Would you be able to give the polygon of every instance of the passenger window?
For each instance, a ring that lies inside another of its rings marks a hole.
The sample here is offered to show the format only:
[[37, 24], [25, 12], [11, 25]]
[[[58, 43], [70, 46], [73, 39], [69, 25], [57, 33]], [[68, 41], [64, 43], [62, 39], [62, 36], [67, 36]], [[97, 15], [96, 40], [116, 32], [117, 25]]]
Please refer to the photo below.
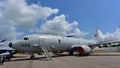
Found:
[[29, 38], [25, 37], [24, 40], [29, 40]]

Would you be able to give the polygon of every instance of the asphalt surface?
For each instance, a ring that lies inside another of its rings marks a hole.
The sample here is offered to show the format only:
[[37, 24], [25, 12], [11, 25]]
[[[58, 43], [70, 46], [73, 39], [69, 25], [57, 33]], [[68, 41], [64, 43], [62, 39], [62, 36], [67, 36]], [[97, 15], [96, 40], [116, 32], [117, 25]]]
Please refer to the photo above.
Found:
[[77, 55], [73, 56], [69, 56], [65, 54], [64, 54], [61, 56], [53, 56], [51, 61], [47, 61], [47, 59], [43, 56], [36, 56], [38, 57], [34, 60], [29, 60], [29, 56], [27, 55], [23, 55], [15, 56], [11, 61], [7, 62], [3, 63], [5, 64], [0, 65], [0, 68], [120, 68], [120, 54], [119, 52], [117, 53], [100, 53], [90, 54], [92, 55], [85, 57], [86, 56], [82, 56], [82, 57]]

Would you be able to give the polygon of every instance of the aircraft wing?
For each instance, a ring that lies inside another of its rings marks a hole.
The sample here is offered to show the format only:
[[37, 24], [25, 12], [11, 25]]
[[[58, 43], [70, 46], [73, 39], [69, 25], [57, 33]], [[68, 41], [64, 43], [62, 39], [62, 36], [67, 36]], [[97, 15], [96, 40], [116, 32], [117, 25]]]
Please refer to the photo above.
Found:
[[11, 54], [8, 52], [7, 52], [0, 54], [0, 57], [3, 57], [6, 56]]
[[4, 45], [2, 46], [0, 46], [0, 50], [15, 50], [15, 49], [8, 47], [10, 46]]
[[94, 44], [89, 44], [87, 45], [93, 49], [97, 46], [100, 47], [100, 45], [105, 45], [115, 43], [120, 43], [120, 41], [101, 41], [103, 42], [99, 42]]

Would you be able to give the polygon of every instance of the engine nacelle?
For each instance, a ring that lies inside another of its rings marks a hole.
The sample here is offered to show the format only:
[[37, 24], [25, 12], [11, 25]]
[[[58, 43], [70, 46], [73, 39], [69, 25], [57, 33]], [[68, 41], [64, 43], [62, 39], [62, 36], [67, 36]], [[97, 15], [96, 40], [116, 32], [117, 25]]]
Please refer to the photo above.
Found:
[[77, 48], [78, 53], [81, 55], [82, 55], [86, 56], [90, 54], [91, 50], [91, 48], [86, 45], [84, 45], [82, 46]]

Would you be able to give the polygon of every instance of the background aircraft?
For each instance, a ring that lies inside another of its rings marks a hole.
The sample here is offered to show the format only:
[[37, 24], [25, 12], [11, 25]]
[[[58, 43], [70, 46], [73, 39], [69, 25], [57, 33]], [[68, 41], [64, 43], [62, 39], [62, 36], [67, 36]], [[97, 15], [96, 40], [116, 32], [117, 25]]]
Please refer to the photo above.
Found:
[[8, 46], [8, 42], [4, 42], [7, 40], [5, 39], [1, 41], [0, 42], [0, 58], [4, 58], [4, 61], [9, 61], [12, 57], [14, 53], [15, 55], [15, 49], [11, 48]]

